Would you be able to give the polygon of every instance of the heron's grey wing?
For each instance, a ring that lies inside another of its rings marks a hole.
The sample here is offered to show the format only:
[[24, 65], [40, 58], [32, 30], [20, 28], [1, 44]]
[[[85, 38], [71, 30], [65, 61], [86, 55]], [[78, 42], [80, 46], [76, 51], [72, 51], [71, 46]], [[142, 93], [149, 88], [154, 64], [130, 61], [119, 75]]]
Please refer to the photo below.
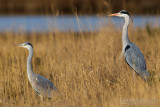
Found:
[[136, 73], [141, 75], [142, 73], [147, 72], [146, 69], [146, 65], [144, 57], [140, 50], [134, 43], [131, 43], [127, 45], [125, 49], [125, 55], [126, 61], [128, 64], [129, 65], [136, 71]]
[[57, 91], [57, 89], [51, 81], [44, 77], [40, 75], [36, 74], [33, 79], [33, 83], [34, 83], [33, 87], [36, 92], [37, 93], [44, 96], [51, 97], [52, 97], [53, 91], [53, 89], [56, 93]]

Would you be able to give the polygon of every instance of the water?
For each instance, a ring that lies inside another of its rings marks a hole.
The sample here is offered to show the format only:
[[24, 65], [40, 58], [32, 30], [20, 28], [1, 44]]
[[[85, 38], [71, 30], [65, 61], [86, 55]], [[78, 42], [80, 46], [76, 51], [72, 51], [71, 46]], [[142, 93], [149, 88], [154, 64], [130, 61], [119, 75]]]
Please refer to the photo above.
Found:
[[[20, 31], [29, 32], [35, 31], [33, 32], [42, 32], [40, 31], [47, 32], [53, 30], [57, 30], [65, 32], [70, 31], [76, 31], [76, 32], [80, 30], [83, 32], [84, 31], [98, 31], [105, 26], [106, 28], [110, 22], [113, 22], [111, 23], [117, 27], [115, 28], [119, 28], [123, 25], [123, 21], [125, 21], [121, 18], [115, 17], [101, 16], [103, 17], [97, 16], [79, 16], [78, 20], [77, 22], [77, 18], [74, 16], [0, 16], [0, 32], [7, 31], [12, 31], [16, 32]], [[133, 16], [134, 24], [133, 22], [133, 27], [144, 27], [147, 25], [151, 26], [152, 27], [160, 27], [160, 16]], [[79, 20], [79, 25], [78, 23]]]

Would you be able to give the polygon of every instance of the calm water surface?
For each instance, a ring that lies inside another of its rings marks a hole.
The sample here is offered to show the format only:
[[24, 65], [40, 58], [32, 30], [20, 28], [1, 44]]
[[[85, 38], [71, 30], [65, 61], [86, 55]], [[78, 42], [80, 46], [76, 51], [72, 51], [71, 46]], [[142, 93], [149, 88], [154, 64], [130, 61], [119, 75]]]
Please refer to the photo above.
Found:
[[[117, 28], [123, 27], [122, 26], [124, 21], [123, 18], [113, 17], [101, 16], [103, 17], [97, 16], [79, 16], [78, 20], [77, 22], [77, 18], [74, 16], [0, 16], [0, 32], [5, 31], [15, 31], [15, 32], [19, 31], [32, 32], [32, 31], [37, 32], [42, 32], [40, 31], [47, 32], [53, 30], [57, 30], [65, 32], [70, 31], [80, 31], [78, 30], [85, 31], [99, 31], [101, 28], [106, 27], [111, 23]], [[144, 27], [147, 25], [151, 26], [152, 27], [160, 27], [160, 16], [133, 16], [134, 24], [133, 22], [133, 27]], [[79, 21], [79, 25], [78, 23]]]

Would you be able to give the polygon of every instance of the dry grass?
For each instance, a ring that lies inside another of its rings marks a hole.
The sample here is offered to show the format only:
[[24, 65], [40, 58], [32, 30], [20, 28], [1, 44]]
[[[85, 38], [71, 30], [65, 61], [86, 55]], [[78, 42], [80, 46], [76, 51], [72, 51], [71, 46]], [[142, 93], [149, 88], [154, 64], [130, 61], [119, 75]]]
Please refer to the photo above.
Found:
[[[121, 31], [112, 30], [115, 28], [109, 27], [102, 30], [98, 33], [83, 34], [83, 39], [80, 33], [80, 35], [73, 33], [62, 33], [56, 32], [47, 34], [43, 33], [39, 35], [34, 33], [27, 36], [27, 34], [6, 33], [0, 36], [0, 106], [17, 106], [38, 106], [40, 107], [45, 105], [48, 106], [64, 106], [68, 107], [73, 106], [80, 107], [78, 106], [88, 107], [101, 106], [105, 107], [120, 106], [159, 106], [160, 92], [159, 72], [160, 70], [160, 31], [153, 31], [154, 34], [150, 36], [145, 29], [135, 29], [129, 31], [130, 39], [136, 43], [139, 47], [144, 55], [147, 65], [148, 71], [152, 74], [148, 82], [144, 83], [141, 78], [137, 77], [135, 82], [133, 84], [132, 74], [132, 70], [125, 62], [123, 58], [120, 59], [121, 47]], [[55, 99], [45, 99], [44, 102], [41, 102], [40, 98], [34, 91], [29, 83], [27, 76], [26, 68], [26, 64], [28, 52], [26, 49], [20, 48], [15, 47], [14, 44], [26, 42], [27, 41], [32, 42], [34, 49], [33, 64], [33, 68], [34, 72], [38, 73], [50, 79], [55, 85], [59, 89], [60, 95], [55, 95]]]

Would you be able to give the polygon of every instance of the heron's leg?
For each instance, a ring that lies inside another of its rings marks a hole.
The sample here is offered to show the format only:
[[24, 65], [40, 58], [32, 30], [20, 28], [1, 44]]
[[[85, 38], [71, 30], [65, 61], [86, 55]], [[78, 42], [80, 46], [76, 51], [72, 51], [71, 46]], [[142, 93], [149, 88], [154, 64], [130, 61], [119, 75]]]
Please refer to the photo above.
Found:
[[[133, 84], [135, 81], [135, 71], [133, 69]], [[134, 69], [135, 68], [135, 64], [133, 64]]]
[[135, 71], [133, 69], [133, 84], [135, 80]]
[[42, 103], [43, 102], [43, 98], [44, 97], [40, 96], [41, 98]]

